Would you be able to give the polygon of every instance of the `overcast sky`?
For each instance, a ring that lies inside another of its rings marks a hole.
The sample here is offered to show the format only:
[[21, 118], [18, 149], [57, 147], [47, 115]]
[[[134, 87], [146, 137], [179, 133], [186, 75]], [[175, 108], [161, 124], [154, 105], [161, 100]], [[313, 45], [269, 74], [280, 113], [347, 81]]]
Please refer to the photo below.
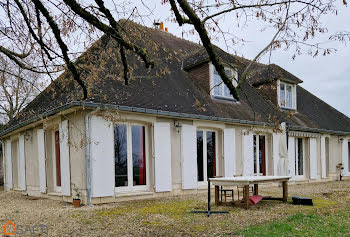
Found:
[[[271, 58], [271, 62], [279, 65], [298, 77], [304, 81], [301, 86], [343, 113], [350, 117], [350, 43], [347, 47], [342, 43], [338, 43], [330, 42], [327, 47], [335, 47], [338, 51], [332, 55], [315, 57], [310, 56], [306, 53], [292, 60], [293, 51], [274, 51]], [[244, 46], [236, 46], [239, 55], [251, 59], [270, 41], [274, 33], [268, 30], [261, 32], [258, 23], [253, 23], [244, 28], [239, 30], [241, 37], [248, 41]], [[350, 8], [342, 5], [342, 1], [338, 1], [339, 11], [337, 16], [331, 15], [324, 15], [322, 22], [327, 28], [329, 32], [317, 38], [317, 42], [323, 42], [327, 41], [330, 34], [345, 30], [350, 32]], [[169, 15], [170, 9], [169, 5], [160, 5], [158, 0], [147, 1], [147, 6], [153, 10], [153, 15], [149, 17], [149, 22], [145, 21], [147, 25], [151, 26], [154, 19], [164, 21], [166, 27], [168, 27], [169, 32], [179, 37], [182, 36], [182, 30], [177, 24], [166, 21]], [[226, 18], [224, 22], [224, 27], [231, 31], [237, 32], [236, 26], [232, 25], [230, 19]], [[184, 38], [195, 42], [199, 42], [197, 35], [185, 35]], [[227, 51], [228, 50], [223, 41], [215, 41], [215, 44]], [[267, 56], [259, 62], [265, 63], [269, 60]], [[229, 48], [230, 53], [234, 53]]]

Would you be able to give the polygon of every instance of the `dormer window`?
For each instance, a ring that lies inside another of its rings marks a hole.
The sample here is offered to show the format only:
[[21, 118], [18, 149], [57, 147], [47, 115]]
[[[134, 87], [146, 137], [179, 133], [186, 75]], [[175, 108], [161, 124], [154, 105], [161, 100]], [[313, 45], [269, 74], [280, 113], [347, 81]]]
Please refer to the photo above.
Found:
[[[235, 100], [231, 94], [228, 88], [223, 82], [220, 76], [213, 65], [211, 64], [210, 63], [211, 87], [211, 95], [216, 98], [232, 100]], [[237, 72], [233, 69], [229, 67], [225, 67], [225, 71], [227, 76], [230, 78], [232, 78], [232, 82], [234, 86], [237, 86]]]
[[287, 83], [286, 82], [278, 81], [278, 99], [279, 105], [281, 108], [288, 109], [296, 109], [296, 85]]

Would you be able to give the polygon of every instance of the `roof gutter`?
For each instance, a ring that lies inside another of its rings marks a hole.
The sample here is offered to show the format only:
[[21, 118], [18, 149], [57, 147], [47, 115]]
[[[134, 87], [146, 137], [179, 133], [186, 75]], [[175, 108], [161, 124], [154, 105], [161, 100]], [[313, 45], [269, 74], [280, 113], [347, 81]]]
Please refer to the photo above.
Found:
[[[116, 110], [128, 112], [133, 112], [164, 116], [175, 117], [179, 118], [192, 119], [200, 119], [204, 120], [217, 121], [229, 123], [233, 123], [247, 125], [258, 125], [262, 126], [275, 127], [274, 123], [270, 123], [255, 121], [235, 119], [203, 115], [184, 113], [173, 112], [161, 110], [150, 109], [135, 107], [116, 105], [99, 103], [82, 101], [76, 101], [43, 113], [39, 116], [32, 118], [0, 132], [0, 138], [22, 127], [30, 124], [39, 120], [40, 119], [54, 115], [59, 112], [75, 107], [93, 108], [97, 108], [111, 110]], [[337, 131], [324, 129], [313, 128], [309, 128], [297, 126], [290, 125], [290, 130], [309, 132], [325, 133], [332, 134], [343, 135], [345, 136], [350, 135], [350, 132]]]

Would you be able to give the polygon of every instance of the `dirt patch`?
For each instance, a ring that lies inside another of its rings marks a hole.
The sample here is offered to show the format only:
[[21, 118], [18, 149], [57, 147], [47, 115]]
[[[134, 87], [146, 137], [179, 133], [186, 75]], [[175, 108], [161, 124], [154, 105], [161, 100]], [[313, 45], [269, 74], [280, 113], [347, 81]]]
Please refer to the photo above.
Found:
[[[48, 225], [48, 236], [134, 236], [138, 235], [147, 236], [162, 236], [167, 235], [176, 236], [230, 234], [235, 230], [244, 228], [250, 225], [259, 224], [281, 219], [297, 213], [333, 213], [350, 205], [350, 180], [339, 182], [315, 183], [296, 185], [289, 185], [289, 196], [296, 195], [311, 197], [314, 201], [315, 206], [295, 206], [291, 204], [291, 197], [288, 203], [284, 203], [276, 201], [263, 201], [249, 210], [235, 207], [213, 207], [214, 210], [228, 211], [230, 214], [218, 215], [213, 215], [209, 218], [204, 215], [191, 213], [192, 210], [205, 210], [207, 206], [207, 194], [200, 194], [150, 200], [133, 201], [120, 203], [97, 205], [91, 207], [85, 206], [75, 210], [72, 204], [45, 199], [29, 197], [15, 192], [6, 192], [0, 191], [0, 226], [10, 220], [19, 225]], [[281, 187], [262, 187], [258, 190], [264, 195], [282, 196]]]

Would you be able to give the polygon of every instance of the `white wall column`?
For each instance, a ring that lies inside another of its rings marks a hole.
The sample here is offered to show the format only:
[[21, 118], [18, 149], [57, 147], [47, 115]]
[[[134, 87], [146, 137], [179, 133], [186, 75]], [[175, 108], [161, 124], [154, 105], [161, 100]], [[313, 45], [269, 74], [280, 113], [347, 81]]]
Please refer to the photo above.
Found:
[[311, 138], [309, 139], [310, 143], [310, 179], [315, 180], [313, 179], [317, 179], [317, 145], [317, 139], [315, 138]]
[[348, 176], [350, 175], [349, 166], [348, 161], [349, 163], [349, 158], [348, 143], [348, 139], [345, 137], [342, 142], [342, 161], [344, 168], [344, 173], [343, 171], [344, 176]]
[[278, 162], [280, 158], [279, 155], [279, 142], [281, 134], [279, 133], [273, 133], [272, 137], [273, 143], [273, 161], [273, 175], [276, 176], [278, 175]]
[[45, 146], [45, 133], [43, 129], [38, 129], [37, 132], [37, 136], [38, 154], [39, 174], [40, 192], [45, 193], [46, 193], [46, 165]]
[[198, 184], [197, 177], [197, 161], [196, 128], [196, 126], [183, 124], [181, 130], [181, 155], [182, 185], [182, 189], [196, 189]]
[[61, 185], [62, 195], [66, 196], [70, 196], [71, 194], [70, 170], [70, 161], [69, 138], [69, 133], [68, 120], [65, 120], [60, 123], [59, 124], [59, 129], [60, 139], [59, 144], [60, 148], [61, 170]]
[[6, 141], [6, 158], [7, 156], [6, 163], [6, 171], [7, 177], [6, 175], [7, 183], [7, 189], [11, 189], [13, 188], [12, 171], [12, 154], [11, 141], [10, 139]]
[[235, 129], [233, 128], [228, 128], [224, 129], [224, 165], [225, 177], [231, 177], [236, 174], [236, 150], [235, 133]]
[[321, 159], [321, 178], [324, 179], [325, 179], [327, 175], [326, 172], [326, 137], [322, 135], [321, 138], [321, 147], [320, 151]]
[[19, 186], [20, 190], [26, 190], [26, 176], [25, 163], [25, 159], [24, 140], [24, 135], [21, 135], [19, 138], [19, 171], [18, 169], [19, 177]]
[[154, 141], [155, 163], [155, 188], [156, 192], [163, 192], [172, 191], [172, 185], [171, 162], [171, 140], [170, 123], [166, 122], [155, 122], [154, 125]]
[[247, 131], [243, 131], [242, 138], [243, 136], [243, 142], [242, 140], [243, 146], [242, 154], [243, 160], [243, 176], [253, 176], [254, 174], [254, 154], [253, 139], [253, 135], [251, 132]]
[[114, 174], [114, 129], [113, 124], [102, 117], [96, 116], [91, 116], [90, 121], [90, 141], [86, 141], [90, 143], [90, 151], [91, 173], [91, 193], [92, 197], [101, 197], [114, 196], [114, 189], [115, 185]]
[[289, 168], [289, 174], [293, 179], [295, 175], [295, 137], [289, 137], [288, 140], [288, 150]]

